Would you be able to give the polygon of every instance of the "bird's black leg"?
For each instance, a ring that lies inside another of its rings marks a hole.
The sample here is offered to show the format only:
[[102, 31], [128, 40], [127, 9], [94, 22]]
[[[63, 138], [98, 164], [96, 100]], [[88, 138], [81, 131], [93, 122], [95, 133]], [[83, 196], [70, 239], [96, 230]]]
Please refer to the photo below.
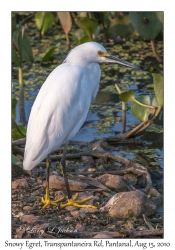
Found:
[[49, 194], [49, 180], [50, 170], [51, 162], [50, 155], [48, 155], [46, 159], [46, 192], [45, 199], [50, 199]]
[[49, 189], [49, 178], [50, 170], [51, 162], [50, 155], [48, 155], [46, 159], [46, 191], [45, 198], [42, 197], [42, 201], [44, 205], [42, 208], [42, 210], [45, 209], [48, 205], [52, 205], [56, 206], [59, 204], [56, 204], [64, 199], [64, 197], [63, 197], [58, 200], [54, 201], [52, 201], [50, 200]]
[[72, 195], [68, 181], [66, 173], [66, 153], [68, 145], [68, 142], [67, 142], [64, 147], [64, 148], [61, 160], [61, 164], [63, 176], [67, 192], [68, 198], [68, 199], [72, 199]]
[[61, 159], [61, 163], [62, 171], [63, 175], [66, 188], [68, 197], [68, 202], [65, 204], [60, 204], [60, 208], [63, 208], [67, 206], [74, 206], [80, 208], [96, 208], [95, 206], [89, 205], [80, 205], [83, 203], [91, 199], [93, 197], [91, 196], [82, 200], [77, 200], [78, 194], [78, 193], [72, 197], [72, 195], [68, 181], [66, 173], [66, 168], [65, 170], [66, 166], [65, 162], [66, 160], [66, 153], [68, 145], [68, 142], [67, 142], [64, 147], [63, 154]]

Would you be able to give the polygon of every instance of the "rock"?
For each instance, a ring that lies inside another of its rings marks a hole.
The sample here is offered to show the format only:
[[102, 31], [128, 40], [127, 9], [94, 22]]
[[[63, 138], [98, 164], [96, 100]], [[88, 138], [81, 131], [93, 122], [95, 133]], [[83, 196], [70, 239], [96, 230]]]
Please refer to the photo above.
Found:
[[148, 230], [148, 228], [144, 226], [138, 226], [136, 229], [136, 231]]
[[127, 191], [128, 189], [127, 185], [126, 184], [123, 180], [122, 177], [121, 177], [117, 175], [105, 174], [99, 177], [98, 178], [98, 179], [101, 183], [105, 185], [109, 188], [116, 191], [116, 192]]
[[79, 219], [79, 211], [72, 211], [70, 212], [73, 217], [77, 219], [78, 217]]
[[83, 208], [81, 209], [85, 212], [83, 213], [94, 213], [94, 214], [99, 212], [98, 208]]
[[48, 228], [50, 225], [51, 224], [46, 222], [44, 223], [40, 226], [43, 231], [44, 229], [44, 232], [47, 228], [48, 230]]
[[84, 210], [83, 209], [76, 211], [72, 211], [70, 212], [73, 217], [77, 219], [78, 218], [82, 218], [83, 220], [86, 216], [85, 212], [81, 210]]
[[66, 206], [64, 209], [71, 212], [72, 211], [77, 211], [79, 209], [77, 207], [73, 206]]
[[27, 180], [24, 178], [20, 179], [18, 179], [12, 182], [12, 189], [23, 189], [23, 188], [27, 189], [29, 186]]
[[152, 180], [158, 180], [163, 179], [163, 171], [157, 170], [154, 170], [150, 171], [150, 172]]
[[65, 220], [69, 222], [74, 220], [75, 219], [70, 216], [66, 216], [68, 217], [65, 217]]
[[99, 233], [92, 238], [103, 239], [108, 239], [113, 238], [110, 234], [106, 232], [107, 233], [103, 232], [105, 233], [101, 232], [103, 233]]
[[90, 173], [96, 172], [96, 169], [94, 168], [89, 168], [86, 170]]
[[[49, 178], [49, 184], [50, 188], [59, 189], [61, 190], [65, 190], [65, 185], [64, 178], [57, 175], [51, 175]], [[70, 188], [72, 191], [77, 190], [83, 190], [89, 185], [83, 182], [71, 180], [69, 180], [69, 184]]]
[[124, 181], [125, 179], [127, 183], [134, 185], [137, 183], [137, 177], [131, 173], [127, 173], [129, 174], [125, 174], [123, 177]]
[[14, 238], [22, 238], [23, 234], [27, 231], [26, 230], [25, 226], [19, 226], [16, 230], [16, 237]]
[[[85, 166], [83, 165], [80, 166], [80, 164], [76, 170], [78, 170], [79, 174], [78, 176], [82, 176], [85, 177], [83, 174], [83, 172], [86, 172], [88, 168], [88, 167], [86, 164]], [[81, 173], [81, 174], [80, 175], [80, 173]]]
[[147, 216], [153, 215], [156, 211], [156, 205], [143, 193], [137, 190], [133, 191], [127, 192], [122, 192], [114, 195], [108, 202], [101, 210], [108, 210], [111, 217], [123, 218], [138, 217], [142, 215], [143, 213]]
[[55, 194], [55, 199], [53, 200], [58, 200], [63, 197], [64, 197], [65, 200], [65, 194], [61, 191], [56, 191]]
[[15, 217], [13, 218], [19, 218], [23, 216], [25, 214], [23, 212], [19, 212], [19, 213], [15, 215], [16, 214], [12, 215]]
[[144, 175], [140, 176], [139, 175], [137, 182], [138, 187], [139, 185], [139, 188], [145, 188], [147, 184], [146, 176]]
[[42, 182], [41, 178], [37, 178], [37, 183], [41, 185], [42, 183]]
[[29, 206], [24, 206], [23, 209], [25, 211], [29, 211], [33, 209], [33, 207]]
[[81, 159], [84, 165], [85, 164], [86, 164], [92, 167], [96, 166], [95, 165], [94, 159], [90, 156], [82, 156]]
[[59, 175], [57, 171], [52, 171], [51, 175], [57, 175], [58, 176]]
[[32, 177], [29, 178], [32, 182], [36, 182], [36, 179]]
[[162, 196], [155, 188], [151, 187], [149, 189], [148, 187], [147, 193], [146, 191], [147, 195], [148, 195], [158, 198], [162, 197]]
[[36, 228], [39, 230], [46, 230], [50, 225], [50, 223], [46, 222], [42, 222], [44, 223], [36, 224], [35, 227]]
[[83, 224], [79, 223], [78, 223], [75, 228], [75, 230], [80, 231], [78, 232], [85, 231], [85, 226]]
[[29, 215], [24, 215], [21, 217], [21, 221], [24, 222], [31, 224], [32, 224], [39, 220], [38, 217], [34, 216], [36, 215], [31, 214]]

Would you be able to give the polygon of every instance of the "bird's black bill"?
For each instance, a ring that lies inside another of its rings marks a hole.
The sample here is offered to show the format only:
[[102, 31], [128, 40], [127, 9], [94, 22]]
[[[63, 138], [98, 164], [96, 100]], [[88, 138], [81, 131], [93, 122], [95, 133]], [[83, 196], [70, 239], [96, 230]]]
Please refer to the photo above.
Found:
[[139, 69], [139, 67], [133, 64], [123, 60], [114, 56], [110, 55], [105, 57], [107, 58], [107, 62], [116, 63], [121, 64], [128, 67], [135, 69]]

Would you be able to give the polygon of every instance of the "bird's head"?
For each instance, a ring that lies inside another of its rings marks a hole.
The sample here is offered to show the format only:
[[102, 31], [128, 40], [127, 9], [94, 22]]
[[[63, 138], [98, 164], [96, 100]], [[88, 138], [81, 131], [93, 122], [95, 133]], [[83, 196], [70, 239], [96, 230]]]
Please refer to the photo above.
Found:
[[70, 51], [67, 57], [64, 62], [67, 62], [73, 64], [82, 65], [82, 66], [87, 64], [90, 63], [115, 63], [122, 64], [122, 65], [136, 69], [138, 69], [139, 68], [135, 65], [126, 61], [122, 60], [121, 59], [109, 54], [104, 47], [100, 44], [96, 42], [87, 42], [76, 47]]

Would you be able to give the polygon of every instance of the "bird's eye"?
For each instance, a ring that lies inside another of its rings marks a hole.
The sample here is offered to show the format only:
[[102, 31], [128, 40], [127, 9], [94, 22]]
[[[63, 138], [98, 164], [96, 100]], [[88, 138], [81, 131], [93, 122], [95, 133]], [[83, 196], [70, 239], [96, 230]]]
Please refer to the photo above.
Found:
[[100, 51], [98, 51], [98, 55], [101, 57], [109, 56], [108, 55], [108, 53]]

